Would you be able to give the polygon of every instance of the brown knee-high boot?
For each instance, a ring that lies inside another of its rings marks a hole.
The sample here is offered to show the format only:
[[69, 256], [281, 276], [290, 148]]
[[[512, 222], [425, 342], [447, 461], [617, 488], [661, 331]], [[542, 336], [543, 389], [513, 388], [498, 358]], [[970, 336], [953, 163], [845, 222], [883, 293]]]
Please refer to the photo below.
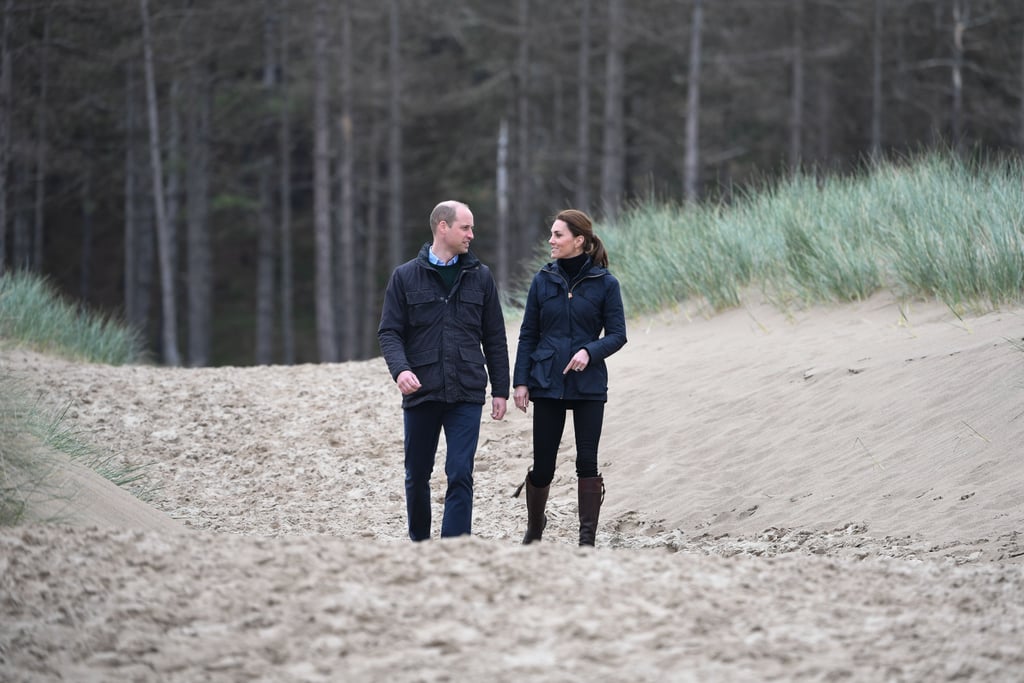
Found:
[[603, 476], [580, 478], [578, 484], [578, 499], [580, 524], [579, 539], [579, 546], [594, 546], [599, 517], [600, 508], [604, 497]]
[[522, 544], [529, 544], [534, 541], [540, 541], [547, 522], [545, 511], [546, 503], [551, 485], [543, 487], [533, 486], [529, 470], [524, 481], [516, 490], [513, 496], [517, 498], [521, 490], [525, 487], [528, 516], [528, 523]]

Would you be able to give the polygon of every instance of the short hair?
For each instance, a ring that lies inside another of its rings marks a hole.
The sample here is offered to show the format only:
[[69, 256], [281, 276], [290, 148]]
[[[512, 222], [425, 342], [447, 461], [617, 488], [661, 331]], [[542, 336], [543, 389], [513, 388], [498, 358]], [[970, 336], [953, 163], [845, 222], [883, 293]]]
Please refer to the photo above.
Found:
[[447, 222], [450, 226], [455, 220], [457, 212], [459, 207], [470, 208], [465, 203], [454, 200], [447, 200], [438, 204], [433, 210], [430, 215], [430, 223], [431, 233], [435, 232], [438, 225], [441, 221]]

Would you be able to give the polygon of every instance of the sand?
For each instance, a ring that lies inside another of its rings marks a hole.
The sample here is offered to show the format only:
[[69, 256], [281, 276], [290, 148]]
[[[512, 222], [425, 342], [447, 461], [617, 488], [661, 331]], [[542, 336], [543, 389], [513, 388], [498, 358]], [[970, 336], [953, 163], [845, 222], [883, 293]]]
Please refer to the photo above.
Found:
[[34, 505], [27, 524], [0, 529], [0, 681], [619, 681], [1020, 680], [1024, 656], [1024, 308], [960, 317], [940, 304], [877, 297], [864, 302], [787, 313], [762, 303], [708, 318], [684, 310], [629, 320], [629, 343], [610, 361], [611, 387], [600, 461], [608, 490], [595, 549], [578, 549], [572, 427], [566, 431], [549, 505], [549, 524], [543, 543], [521, 547], [526, 503], [510, 496], [530, 465], [530, 417], [514, 410], [500, 423], [484, 414], [478, 455], [473, 537], [437, 540], [443, 493], [443, 455], [434, 471], [434, 541], [413, 545], [405, 533], [400, 397], [381, 360], [286, 367], [183, 369], [74, 363], [25, 351], [0, 350], [0, 369], [37, 387], [44, 403], [68, 407], [67, 421], [87, 440], [127, 463], [145, 466], [146, 480], [130, 494], [51, 454], [58, 501]]

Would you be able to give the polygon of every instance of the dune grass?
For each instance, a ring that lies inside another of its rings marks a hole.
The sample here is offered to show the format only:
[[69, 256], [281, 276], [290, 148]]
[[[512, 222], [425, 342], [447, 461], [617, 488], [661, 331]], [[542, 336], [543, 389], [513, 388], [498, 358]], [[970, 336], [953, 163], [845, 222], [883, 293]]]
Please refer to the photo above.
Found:
[[[0, 524], [14, 524], [23, 520], [29, 499], [50, 496], [48, 476], [54, 465], [53, 453], [61, 453], [96, 471], [114, 483], [131, 488], [140, 488], [145, 467], [123, 465], [87, 443], [82, 434], [66, 423], [67, 406], [57, 409], [47, 406], [38, 392], [4, 372], [0, 372]], [[71, 359], [115, 365], [141, 361], [144, 357], [141, 337], [130, 329], [108, 318], [82, 310], [62, 300], [46, 280], [27, 273], [11, 273], [0, 276], [0, 344], [30, 349]]]
[[138, 362], [144, 359], [144, 341], [137, 331], [110, 318], [81, 308], [62, 299], [54, 288], [46, 279], [26, 272], [17, 271], [0, 275], [0, 342], [19, 346], [71, 359], [115, 365]]
[[[610, 253], [611, 269], [620, 281], [629, 314], [651, 313], [691, 302], [710, 314], [741, 305], [744, 294], [756, 290], [781, 308], [862, 300], [878, 292], [889, 291], [901, 298], [938, 299], [956, 312], [993, 310], [1001, 305], [1021, 302], [1024, 291], [1024, 167], [1018, 158], [963, 161], [950, 154], [931, 153], [909, 160], [878, 163], [850, 176], [796, 175], [750, 191], [730, 203], [669, 204], [650, 201], [633, 206], [615, 223], [594, 226]], [[510, 294], [510, 301], [524, 302], [527, 282]], [[547, 261], [547, 250], [534, 265]]]
[[0, 525], [13, 525], [23, 520], [29, 502], [60, 497], [50, 479], [51, 473], [59, 468], [55, 454], [61, 454], [95, 471], [112, 482], [129, 490], [144, 500], [152, 490], [145, 485], [145, 465], [126, 465], [118, 461], [114, 455], [105, 453], [89, 443], [84, 434], [69, 424], [65, 418], [69, 405], [56, 409], [44, 405], [37, 393], [11, 377], [2, 374], [0, 378]]

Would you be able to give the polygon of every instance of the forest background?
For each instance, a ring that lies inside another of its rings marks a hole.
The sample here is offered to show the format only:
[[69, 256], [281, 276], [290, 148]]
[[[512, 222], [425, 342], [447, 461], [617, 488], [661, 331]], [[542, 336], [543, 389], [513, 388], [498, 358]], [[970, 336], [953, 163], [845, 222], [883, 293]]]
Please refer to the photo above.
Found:
[[0, 274], [18, 269], [39, 273], [75, 302], [119, 318], [141, 331], [156, 360], [167, 365], [236, 365], [350, 360], [375, 356], [380, 301], [389, 272], [429, 239], [428, 213], [438, 201], [455, 197], [471, 204], [477, 228], [473, 249], [492, 269], [506, 294], [528, 274], [556, 210], [572, 205], [592, 212], [606, 229], [631, 219], [632, 207], [645, 204], [731, 203], [782, 176], [857, 172], [873, 161], [941, 148], [963, 156], [1024, 151], [1024, 3], [989, 0], [592, 0], [487, 2], [482, 0], [0, 0]]

